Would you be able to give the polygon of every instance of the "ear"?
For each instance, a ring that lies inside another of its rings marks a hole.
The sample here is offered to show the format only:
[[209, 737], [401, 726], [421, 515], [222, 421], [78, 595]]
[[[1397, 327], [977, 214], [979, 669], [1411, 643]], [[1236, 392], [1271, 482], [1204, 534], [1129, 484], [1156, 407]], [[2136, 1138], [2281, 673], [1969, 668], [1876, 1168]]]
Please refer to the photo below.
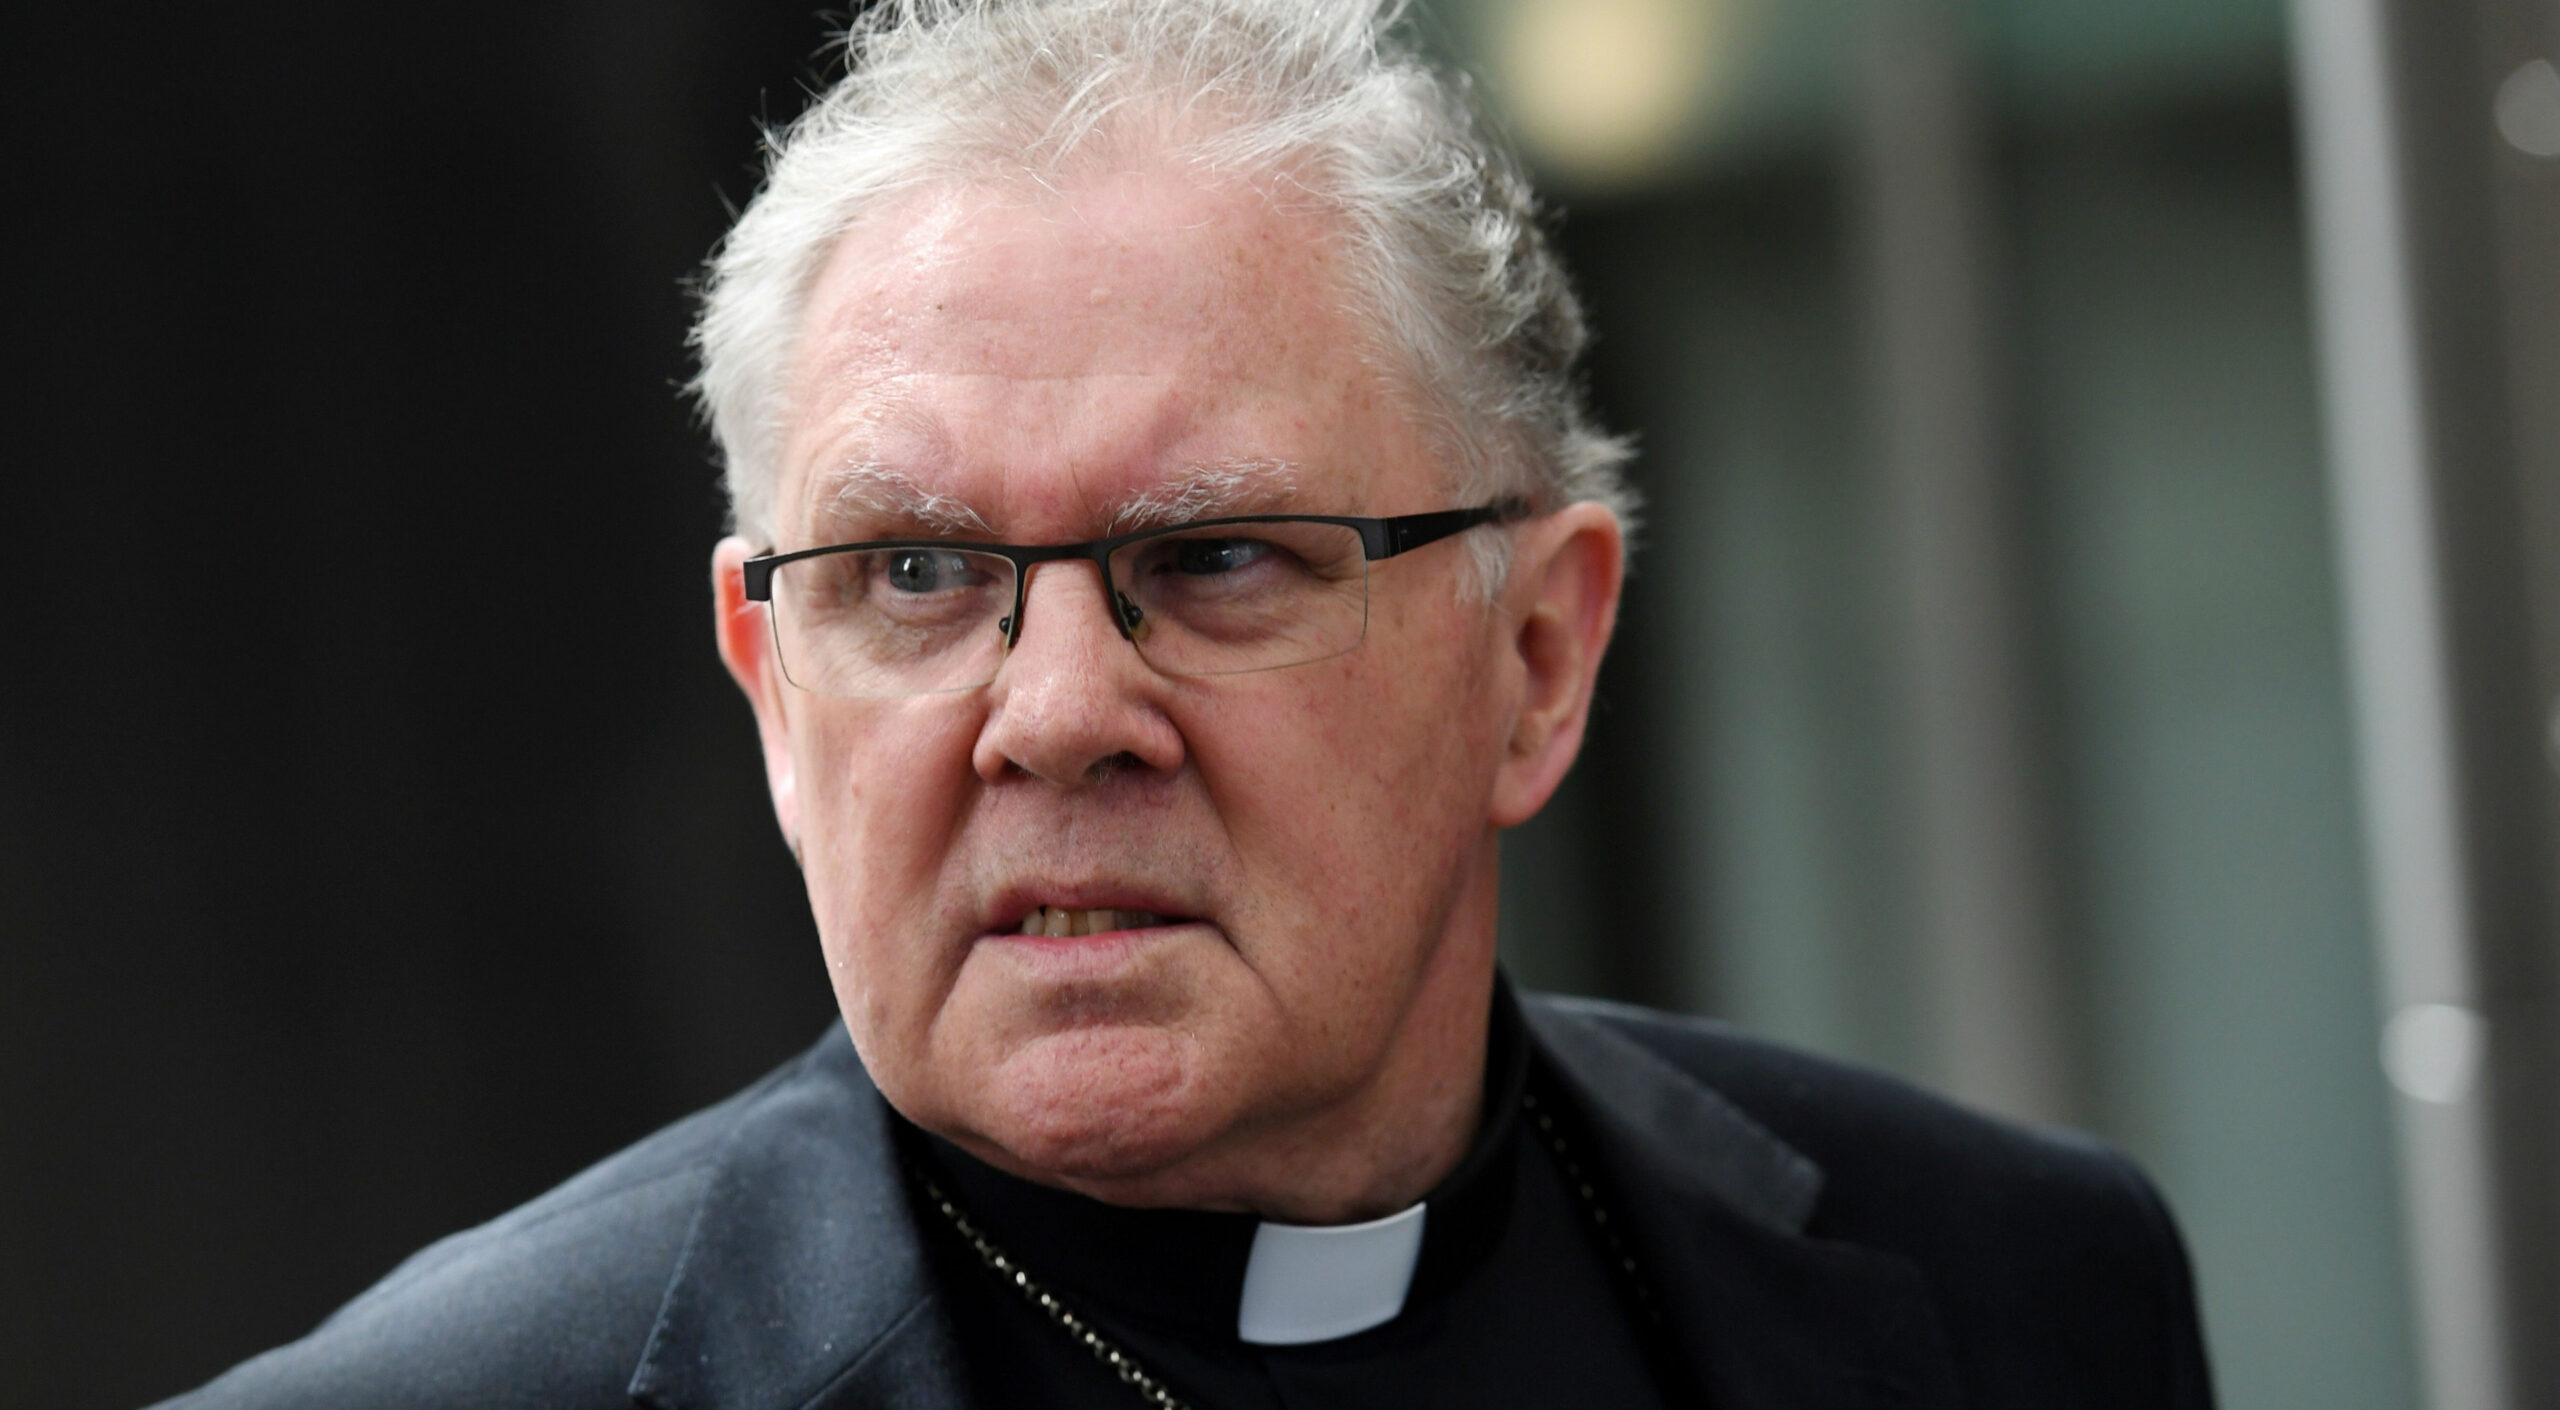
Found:
[[765, 605], [745, 599], [741, 564], [759, 551], [742, 538], [729, 536], [716, 545], [711, 564], [717, 646], [723, 662], [748, 699], [757, 722], [772, 800], [785, 840], [798, 850], [795, 764], [784, 700], [788, 686], [781, 674]]
[[1605, 506], [1585, 500], [1530, 522], [1520, 530], [1503, 597], [1510, 638], [1503, 646], [1517, 656], [1505, 665], [1518, 674], [1519, 692], [1507, 747], [1496, 777], [1489, 822], [1500, 829], [1526, 821], [1544, 807], [1579, 753], [1600, 663], [1613, 633], [1623, 576], [1625, 539], [1615, 515]]

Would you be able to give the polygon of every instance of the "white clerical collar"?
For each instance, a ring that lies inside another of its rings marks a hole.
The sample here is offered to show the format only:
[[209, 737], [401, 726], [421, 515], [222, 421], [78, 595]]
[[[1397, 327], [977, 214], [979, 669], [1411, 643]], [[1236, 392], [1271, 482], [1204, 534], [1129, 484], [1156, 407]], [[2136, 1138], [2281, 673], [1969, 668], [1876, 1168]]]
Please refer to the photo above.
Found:
[[1339, 1226], [1295, 1226], [1264, 1221], [1256, 1229], [1242, 1286], [1237, 1327], [1243, 1342], [1264, 1345], [1293, 1345], [1332, 1340], [1376, 1327], [1398, 1316], [1405, 1302], [1422, 1246], [1426, 1205], [1416, 1204], [1398, 1213], [1363, 1223]]

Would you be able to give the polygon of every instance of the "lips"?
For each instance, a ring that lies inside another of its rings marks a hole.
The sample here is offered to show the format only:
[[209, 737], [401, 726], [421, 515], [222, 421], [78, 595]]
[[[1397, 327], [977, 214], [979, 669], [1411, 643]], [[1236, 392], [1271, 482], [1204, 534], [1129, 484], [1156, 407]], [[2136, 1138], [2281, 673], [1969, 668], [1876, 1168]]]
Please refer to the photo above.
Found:
[[1090, 874], [1024, 878], [994, 892], [980, 912], [977, 928], [980, 936], [1057, 940], [1175, 928], [1206, 921], [1207, 912], [1189, 887], [1152, 883], [1127, 876], [1107, 877]]
[[1171, 918], [1153, 911], [1116, 908], [1071, 908], [1043, 904], [1034, 907], [1025, 914], [1014, 933], [1024, 936], [1055, 938], [1070, 938], [1157, 927], [1172, 923]]

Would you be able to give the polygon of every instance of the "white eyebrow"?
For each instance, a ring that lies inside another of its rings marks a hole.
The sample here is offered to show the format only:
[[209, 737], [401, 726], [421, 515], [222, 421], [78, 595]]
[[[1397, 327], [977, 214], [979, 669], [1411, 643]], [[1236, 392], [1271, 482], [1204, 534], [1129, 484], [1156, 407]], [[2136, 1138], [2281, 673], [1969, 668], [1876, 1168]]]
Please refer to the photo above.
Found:
[[957, 498], [927, 490], [905, 474], [879, 463], [858, 461], [833, 466], [819, 475], [812, 500], [814, 514], [893, 516], [940, 535], [991, 534], [987, 521], [972, 506]]
[[1199, 519], [1276, 510], [1293, 496], [1298, 484], [1297, 467], [1289, 462], [1265, 459], [1235, 459], [1192, 466], [1176, 477], [1143, 492], [1120, 505], [1104, 530], [1108, 536]]

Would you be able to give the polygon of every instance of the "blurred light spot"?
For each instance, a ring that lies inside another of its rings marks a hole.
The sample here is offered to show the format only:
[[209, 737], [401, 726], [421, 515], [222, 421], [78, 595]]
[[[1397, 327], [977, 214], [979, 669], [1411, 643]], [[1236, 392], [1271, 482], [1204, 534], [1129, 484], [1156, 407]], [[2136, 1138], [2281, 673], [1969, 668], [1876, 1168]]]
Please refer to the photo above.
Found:
[[2451, 1104], [2467, 1098], [2475, 1084], [2485, 1042], [2485, 1022], [2474, 1011], [2456, 1004], [2427, 1003], [2405, 1006], [2390, 1018], [2383, 1035], [2382, 1063], [2393, 1085], [2412, 1099], [2437, 1104]]
[[1494, 56], [1510, 112], [1524, 141], [1545, 164], [1565, 175], [1593, 184], [1628, 184], [1655, 173], [1676, 156], [1703, 104], [1722, 36], [1722, 0], [1513, 0], [1500, 24]]
[[2500, 133], [2511, 146], [2528, 155], [2545, 158], [2560, 156], [2560, 73], [2549, 60], [2536, 59], [2519, 66], [2501, 85], [2495, 100], [2495, 118]]

